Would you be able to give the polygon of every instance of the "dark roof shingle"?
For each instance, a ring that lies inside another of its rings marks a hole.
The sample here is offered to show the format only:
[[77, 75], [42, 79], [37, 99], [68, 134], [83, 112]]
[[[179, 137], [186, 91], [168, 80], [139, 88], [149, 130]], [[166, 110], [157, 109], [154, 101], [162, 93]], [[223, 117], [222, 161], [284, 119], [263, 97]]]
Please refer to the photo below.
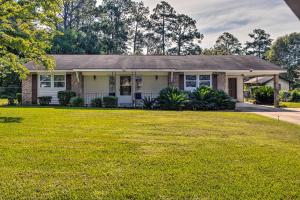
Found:
[[[165, 69], [182, 70], [282, 70], [279, 66], [273, 64], [253, 56], [207, 56], [203, 55], [199, 56], [136, 56], [114, 55], [53, 55], [56, 61], [56, 70], [92, 69], [90, 70], [97, 69], [114, 70], [123, 69], [132, 70], [136, 69], [159, 70]], [[42, 67], [34, 65], [32, 61], [25, 65], [30, 70], [44, 69]]]

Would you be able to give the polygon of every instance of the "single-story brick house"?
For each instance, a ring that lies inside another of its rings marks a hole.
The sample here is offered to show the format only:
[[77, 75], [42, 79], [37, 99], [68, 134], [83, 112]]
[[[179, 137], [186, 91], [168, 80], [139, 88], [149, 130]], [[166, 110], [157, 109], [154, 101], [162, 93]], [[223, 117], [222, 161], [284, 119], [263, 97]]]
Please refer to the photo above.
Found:
[[115, 55], [53, 55], [56, 61], [56, 68], [52, 71], [46, 71], [42, 66], [38, 66], [31, 62], [25, 64], [31, 74], [22, 83], [23, 104], [37, 104], [39, 96], [52, 96], [52, 104], [58, 104], [57, 91], [70, 90], [75, 91], [78, 95], [85, 99], [85, 103], [89, 104], [92, 98], [107, 96], [114, 96], [118, 97], [120, 106], [133, 106], [136, 102], [145, 97], [151, 97], [155, 98], [161, 90], [169, 86], [174, 86], [187, 91], [191, 91], [202, 85], [208, 86], [218, 90], [223, 90], [238, 101], [243, 102], [243, 85], [245, 76], [274, 76], [276, 81], [280, 73], [285, 73], [280, 67], [253, 56], [137, 56]]

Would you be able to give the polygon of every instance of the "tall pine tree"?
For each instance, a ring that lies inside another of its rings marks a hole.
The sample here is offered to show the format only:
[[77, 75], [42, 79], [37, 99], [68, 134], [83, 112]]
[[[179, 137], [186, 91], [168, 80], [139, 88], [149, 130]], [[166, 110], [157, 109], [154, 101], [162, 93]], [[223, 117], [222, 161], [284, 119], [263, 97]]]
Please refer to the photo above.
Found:
[[151, 25], [153, 30], [156, 34], [160, 35], [161, 39], [160, 45], [162, 50], [162, 54], [165, 55], [166, 51], [166, 48], [169, 44], [171, 37], [170, 32], [171, 34], [170, 25], [172, 21], [175, 17], [176, 12], [172, 6], [168, 3], [166, 1], [162, 1], [154, 8], [153, 13], [151, 16]]
[[250, 33], [249, 36], [252, 40], [253, 41], [248, 41], [246, 42], [245, 51], [247, 55], [254, 55], [260, 58], [265, 59], [266, 59], [266, 52], [271, 49], [270, 48], [272, 44], [272, 40], [270, 37], [270, 35], [265, 32], [265, 30], [260, 29], [256, 29], [252, 32], [254, 33]]

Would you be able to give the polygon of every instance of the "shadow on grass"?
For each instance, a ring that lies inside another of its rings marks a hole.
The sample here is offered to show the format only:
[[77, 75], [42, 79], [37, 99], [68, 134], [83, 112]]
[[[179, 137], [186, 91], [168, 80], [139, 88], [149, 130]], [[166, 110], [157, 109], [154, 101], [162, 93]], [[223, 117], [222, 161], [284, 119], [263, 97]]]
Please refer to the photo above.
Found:
[[21, 123], [22, 119], [23, 118], [17, 117], [0, 117], [0, 123]]

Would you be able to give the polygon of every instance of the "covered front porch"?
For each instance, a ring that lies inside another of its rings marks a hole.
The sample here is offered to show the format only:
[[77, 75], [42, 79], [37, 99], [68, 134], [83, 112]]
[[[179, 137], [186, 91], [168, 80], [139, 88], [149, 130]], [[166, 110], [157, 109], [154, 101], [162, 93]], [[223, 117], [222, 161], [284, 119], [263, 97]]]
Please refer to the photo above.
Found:
[[[237, 71], [233, 72], [215, 71], [183, 71], [179, 72], [174, 70], [175, 71], [75, 71], [76, 79], [81, 87], [78, 94], [85, 99], [85, 104], [90, 105], [92, 99], [97, 98], [102, 98], [106, 96], [114, 96], [118, 97], [119, 107], [133, 107], [141, 105], [143, 98], [156, 98], [161, 90], [167, 87], [173, 86], [186, 91], [192, 91], [198, 87], [203, 86], [207, 86], [217, 90], [222, 90], [229, 94], [233, 98], [240, 102], [244, 102], [244, 77], [251, 74], [244, 73]], [[252, 71], [251, 75], [264, 75], [261, 73], [253, 73]]]

